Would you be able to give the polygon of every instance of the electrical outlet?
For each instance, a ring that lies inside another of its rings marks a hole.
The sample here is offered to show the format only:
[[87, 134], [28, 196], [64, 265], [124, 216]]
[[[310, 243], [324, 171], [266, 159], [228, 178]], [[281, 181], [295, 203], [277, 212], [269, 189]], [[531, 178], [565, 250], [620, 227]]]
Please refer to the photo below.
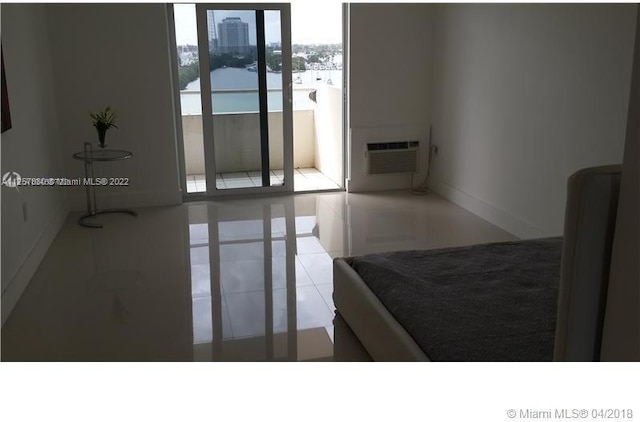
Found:
[[26, 222], [28, 219], [28, 211], [27, 204], [28, 203], [24, 202], [22, 204], [23, 222]]

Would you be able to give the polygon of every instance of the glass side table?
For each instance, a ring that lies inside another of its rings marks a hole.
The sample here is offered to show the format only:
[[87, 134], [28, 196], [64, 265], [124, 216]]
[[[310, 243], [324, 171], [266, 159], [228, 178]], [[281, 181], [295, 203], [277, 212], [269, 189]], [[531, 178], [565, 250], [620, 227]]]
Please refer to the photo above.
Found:
[[133, 155], [131, 152], [123, 150], [112, 150], [104, 149], [94, 150], [90, 142], [85, 142], [83, 151], [73, 154], [73, 158], [84, 162], [86, 180], [85, 185], [87, 208], [87, 213], [80, 217], [79, 224], [85, 227], [94, 228], [103, 228], [102, 224], [94, 222], [87, 222], [86, 219], [102, 214], [111, 213], [125, 213], [133, 216], [137, 216], [137, 212], [127, 209], [112, 209], [98, 210], [96, 202], [95, 185], [95, 180], [93, 166], [93, 162], [118, 161], [130, 159]]

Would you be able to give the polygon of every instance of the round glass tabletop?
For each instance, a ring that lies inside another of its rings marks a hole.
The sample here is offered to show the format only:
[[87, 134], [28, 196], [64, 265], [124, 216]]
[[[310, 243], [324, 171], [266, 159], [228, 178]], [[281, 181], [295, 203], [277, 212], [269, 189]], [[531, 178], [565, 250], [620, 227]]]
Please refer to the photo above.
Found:
[[129, 159], [133, 156], [132, 152], [121, 150], [99, 149], [94, 149], [96, 150], [78, 152], [73, 154], [73, 158], [78, 160], [89, 161], [113, 161]]

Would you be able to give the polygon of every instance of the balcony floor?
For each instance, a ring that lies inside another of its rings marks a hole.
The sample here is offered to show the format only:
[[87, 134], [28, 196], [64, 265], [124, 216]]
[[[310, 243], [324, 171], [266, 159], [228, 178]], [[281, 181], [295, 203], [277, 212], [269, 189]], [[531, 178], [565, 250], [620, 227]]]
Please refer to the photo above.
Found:
[[[294, 188], [295, 192], [336, 189], [341, 187], [315, 168], [299, 168], [294, 170]], [[261, 177], [261, 173], [257, 171], [247, 172], [221, 173], [216, 176], [216, 189], [246, 188], [244, 187], [258, 187], [262, 186]], [[206, 180], [205, 175], [187, 175], [187, 193], [206, 192]], [[271, 170], [271, 181], [272, 185], [283, 184], [283, 170]]]

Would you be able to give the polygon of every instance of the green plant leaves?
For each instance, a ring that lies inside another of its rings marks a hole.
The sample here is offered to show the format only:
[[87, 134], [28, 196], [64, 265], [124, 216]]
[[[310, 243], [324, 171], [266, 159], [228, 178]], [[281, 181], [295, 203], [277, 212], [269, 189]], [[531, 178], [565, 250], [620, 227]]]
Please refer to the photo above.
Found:
[[118, 129], [118, 127], [115, 123], [116, 114], [109, 105], [103, 111], [95, 112], [97, 113], [91, 112], [89, 113], [92, 120], [92, 125], [100, 130], [106, 130], [113, 127]]

